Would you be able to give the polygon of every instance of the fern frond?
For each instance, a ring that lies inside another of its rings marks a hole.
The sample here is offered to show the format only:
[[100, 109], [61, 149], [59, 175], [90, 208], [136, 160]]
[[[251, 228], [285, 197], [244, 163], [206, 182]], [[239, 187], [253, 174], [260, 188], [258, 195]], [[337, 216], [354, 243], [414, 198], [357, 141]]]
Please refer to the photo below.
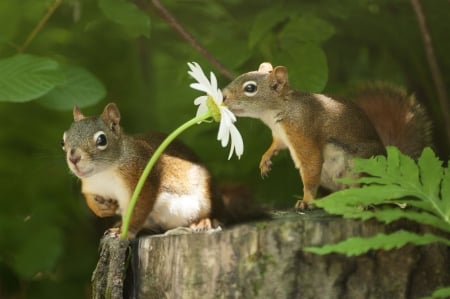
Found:
[[[387, 147], [387, 157], [381, 156], [368, 159], [355, 159], [355, 171], [367, 174], [368, 175], [352, 181], [366, 185], [361, 188], [348, 189], [333, 193], [326, 197], [314, 203], [330, 213], [341, 215], [346, 218], [358, 218], [363, 220], [375, 218], [387, 223], [404, 218], [436, 227], [444, 231], [450, 232], [450, 170], [442, 168], [442, 163], [429, 148], [425, 148], [417, 163], [409, 157], [402, 154], [396, 147]], [[419, 211], [397, 211], [398, 207], [390, 205], [395, 202]], [[369, 206], [375, 207], [376, 212], [368, 211], [362, 208]], [[388, 208], [397, 212], [387, 212]]]
[[324, 255], [332, 253], [337, 253], [344, 254], [348, 256], [351, 256], [363, 254], [371, 250], [376, 250], [380, 249], [384, 250], [388, 250], [401, 247], [409, 243], [417, 245], [425, 245], [433, 243], [443, 243], [450, 247], [450, 240], [429, 233], [422, 235], [402, 230], [389, 234], [385, 234], [381, 233], [374, 236], [366, 238], [356, 237], [348, 238], [347, 240], [334, 244], [329, 244], [322, 247], [308, 247], [304, 249], [305, 251], [317, 254]]

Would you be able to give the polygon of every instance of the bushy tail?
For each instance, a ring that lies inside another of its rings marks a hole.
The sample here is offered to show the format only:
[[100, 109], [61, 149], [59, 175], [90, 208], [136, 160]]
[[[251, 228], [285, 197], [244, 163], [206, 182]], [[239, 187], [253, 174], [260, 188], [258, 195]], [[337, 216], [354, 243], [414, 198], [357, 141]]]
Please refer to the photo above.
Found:
[[410, 156], [416, 158], [420, 155], [424, 147], [428, 146], [432, 146], [432, 125], [424, 107], [418, 102], [414, 95], [408, 95], [405, 90], [385, 83], [372, 83], [360, 87], [353, 93], [353, 97], [356, 103], [367, 115], [371, 121], [385, 146], [391, 145], [399, 148], [401, 152]]

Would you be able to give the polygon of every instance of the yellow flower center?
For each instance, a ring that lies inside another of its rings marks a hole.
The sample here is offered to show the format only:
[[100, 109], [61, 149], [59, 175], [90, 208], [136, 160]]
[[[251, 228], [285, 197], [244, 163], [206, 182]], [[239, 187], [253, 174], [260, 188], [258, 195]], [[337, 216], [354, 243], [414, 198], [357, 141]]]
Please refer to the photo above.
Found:
[[213, 117], [214, 121], [219, 122], [220, 122], [221, 117], [221, 113], [219, 108], [215, 101], [214, 100], [209, 94], [207, 97], [206, 104]]

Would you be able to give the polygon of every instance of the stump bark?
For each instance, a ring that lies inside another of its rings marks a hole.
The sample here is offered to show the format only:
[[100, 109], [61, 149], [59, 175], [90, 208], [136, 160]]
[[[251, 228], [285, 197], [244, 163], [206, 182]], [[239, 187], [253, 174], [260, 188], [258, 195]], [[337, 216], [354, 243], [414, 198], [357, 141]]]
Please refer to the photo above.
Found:
[[[310, 298], [398, 298], [418, 298], [431, 294], [436, 287], [450, 285], [450, 248], [441, 245], [419, 246], [408, 245], [402, 248], [388, 251], [374, 251], [364, 255], [350, 258], [335, 254], [320, 256], [304, 252], [303, 247], [335, 243], [352, 236], [370, 236], [380, 232], [387, 232], [397, 229], [399, 225], [418, 231], [428, 231], [426, 227], [408, 224], [398, 224], [386, 226], [376, 222], [361, 222], [327, 216], [320, 212], [311, 212], [304, 215], [289, 213], [272, 220], [239, 225], [225, 229], [221, 232], [142, 237], [131, 243], [131, 262], [127, 276], [123, 275], [126, 282], [123, 298]], [[109, 250], [122, 252], [122, 262], [126, 259], [126, 250], [115, 244], [119, 240], [109, 239], [104, 244]], [[94, 288], [107, 285], [98, 281], [108, 278], [97, 266]], [[109, 266], [109, 271], [116, 271], [112, 277], [117, 277], [117, 268]], [[120, 298], [122, 297], [96, 297], [95, 298]], [[96, 289], [95, 294], [102, 293]]]

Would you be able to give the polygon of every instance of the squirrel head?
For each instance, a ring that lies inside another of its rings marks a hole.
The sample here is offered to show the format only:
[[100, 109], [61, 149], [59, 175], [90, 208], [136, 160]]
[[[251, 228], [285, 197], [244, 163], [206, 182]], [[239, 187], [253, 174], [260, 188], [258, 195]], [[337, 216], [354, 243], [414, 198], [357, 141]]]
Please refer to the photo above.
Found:
[[113, 103], [109, 103], [104, 109], [102, 115], [95, 117], [86, 117], [78, 107], [74, 107], [73, 112], [74, 121], [68, 130], [64, 133], [61, 145], [66, 154], [66, 161], [71, 171], [77, 176], [81, 178], [88, 177], [104, 170], [114, 165], [114, 162], [117, 161], [121, 154], [121, 141], [122, 131], [119, 125], [120, 119], [120, 113], [118, 107]]
[[241, 75], [234, 80], [227, 86], [223, 89], [224, 103], [230, 110], [238, 116], [243, 116], [259, 118], [264, 111], [280, 109], [285, 95], [290, 89], [288, 81], [288, 73], [286, 67], [277, 65], [274, 69], [270, 63], [264, 62], [259, 67], [258, 71], [249, 72]]

